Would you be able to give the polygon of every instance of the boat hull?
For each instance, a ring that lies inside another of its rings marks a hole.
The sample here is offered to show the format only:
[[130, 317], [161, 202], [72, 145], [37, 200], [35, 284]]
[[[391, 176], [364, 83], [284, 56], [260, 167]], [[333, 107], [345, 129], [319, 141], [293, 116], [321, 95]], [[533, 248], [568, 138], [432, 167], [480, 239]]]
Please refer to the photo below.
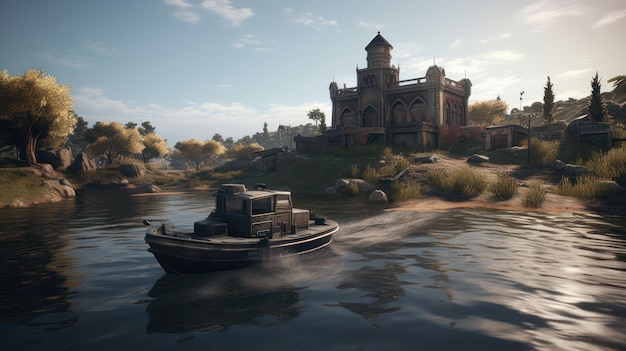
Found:
[[274, 258], [304, 254], [323, 248], [331, 243], [333, 234], [339, 229], [336, 222], [327, 219], [324, 224], [311, 223], [308, 229], [301, 230], [294, 234], [279, 235], [275, 238], [266, 239], [248, 238], [240, 238], [224, 235], [205, 238], [194, 238], [185, 233], [173, 232], [166, 234], [158, 228], [150, 228], [146, 234], [145, 240], [150, 246], [149, 250], [167, 273], [183, 274], [190, 273], [201, 273], [241, 268]]

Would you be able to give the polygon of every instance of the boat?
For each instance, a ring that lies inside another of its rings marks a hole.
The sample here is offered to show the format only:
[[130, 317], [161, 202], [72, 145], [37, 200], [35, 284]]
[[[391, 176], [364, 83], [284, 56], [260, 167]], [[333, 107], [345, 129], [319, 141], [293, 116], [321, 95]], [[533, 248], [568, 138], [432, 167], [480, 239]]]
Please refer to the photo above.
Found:
[[290, 191], [268, 190], [264, 185], [259, 184], [249, 191], [244, 184], [222, 184], [215, 193], [215, 210], [207, 217], [194, 223], [193, 232], [176, 230], [171, 223], [165, 222], [153, 227], [146, 219], [143, 224], [152, 226], [146, 231], [145, 239], [150, 251], [166, 272], [178, 274], [201, 273], [241, 268], [276, 257], [284, 257], [305, 254], [328, 246], [339, 227], [335, 221], [319, 216], [308, 210], [293, 208]]

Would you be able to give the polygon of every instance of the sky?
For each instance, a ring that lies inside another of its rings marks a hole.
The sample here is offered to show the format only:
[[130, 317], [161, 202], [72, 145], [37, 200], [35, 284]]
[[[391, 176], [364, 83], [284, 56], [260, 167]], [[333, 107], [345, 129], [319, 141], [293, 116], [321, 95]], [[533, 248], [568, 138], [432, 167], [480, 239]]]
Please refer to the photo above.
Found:
[[29, 69], [40, 68], [57, 78], [57, 83], [70, 86], [76, 102], [74, 111], [92, 126], [96, 122], [150, 122], [170, 146], [187, 139], [209, 140], [216, 134], [236, 139], [262, 131], [265, 122], [273, 132], [281, 125], [293, 126], [310, 123], [306, 113], [317, 108], [324, 112], [330, 125], [331, 107], [328, 88], [333, 79], [341, 86], [356, 87], [356, 68], [367, 68], [365, 47], [379, 32], [393, 46], [392, 64], [400, 66], [400, 80], [424, 77], [428, 68], [434, 64], [445, 68], [446, 77], [453, 80], [470, 79], [473, 85], [469, 103], [500, 98], [512, 108], [519, 108], [521, 91], [524, 106], [543, 99], [543, 90], [549, 75], [556, 101], [589, 96], [593, 75], [599, 74], [603, 91], [613, 90], [607, 79], [626, 73], [624, 35], [626, 31], [626, 2], [622, 0], [529, 0], [509, 1], [495, 0], [383, 1], [361, 0], [109, 0], [105, 1], [65, 0], [0, 0], [0, 70], [7, 70], [10, 75], [21, 75]]

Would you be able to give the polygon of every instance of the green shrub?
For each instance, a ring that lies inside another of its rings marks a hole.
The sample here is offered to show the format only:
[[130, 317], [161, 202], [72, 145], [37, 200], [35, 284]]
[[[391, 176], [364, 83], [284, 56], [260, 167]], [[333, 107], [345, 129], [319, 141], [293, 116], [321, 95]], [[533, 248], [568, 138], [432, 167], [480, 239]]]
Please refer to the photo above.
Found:
[[429, 178], [432, 187], [439, 189], [451, 191], [459, 196], [467, 198], [475, 197], [481, 194], [487, 187], [487, 182], [482, 174], [470, 166], [469, 165], [456, 170], [452, 175], [448, 175], [443, 169], [430, 169]]
[[545, 141], [533, 138], [530, 147], [530, 161], [533, 165], [542, 167], [553, 161], [557, 159], [559, 153], [559, 149], [560, 143], [557, 141]]
[[610, 150], [605, 154], [601, 152], [593, 152], [586, 164], [586, 166], [592, 169], [597, 176], [608, 179], [613, 179], [625, 176], [626, 174], [626, 147], [621, 147], [619, 148], [614, 148]]
[[429, 170], [429, 181], [432, 187], [436, 189], [448, 190], [448, 179], [449, 175], [446, 171], [440, 168], [433, 168]]
[[409, 181], [401, 182], [397, 181], [391, 183], [392, 197], [393, 201], [402, 201], [419, 198], [421, 195], [421, 188], [419, 182], [415, 181]]
[[528, 190], [524, 196], [522, 200], [522, 206], [530, 208], [536, 208], [541, 207], [545, 200], [545, 191], [543, 187], [543, 183], [540, 181], [531, 181], [529, 184]]
[[554, 193], [565, 196], [575, 197], [582, 200], [592, 200], [610, 197], [612, 194], [607, 188], [602, 185], [602, 180], [594, 175], [577, 176], [575, 182], [573, 183], [566, 177], [562, 178], [561, 182], [555, 186]]
[[517, 183], [515, 178], [510, 175], [506, 173], [498, 173], [496, 183], [491, 186], [491, 190], [494, 194], [497, 199], [501, 200], [505, 200], [509, 199], [513, 197], [517, 191]]

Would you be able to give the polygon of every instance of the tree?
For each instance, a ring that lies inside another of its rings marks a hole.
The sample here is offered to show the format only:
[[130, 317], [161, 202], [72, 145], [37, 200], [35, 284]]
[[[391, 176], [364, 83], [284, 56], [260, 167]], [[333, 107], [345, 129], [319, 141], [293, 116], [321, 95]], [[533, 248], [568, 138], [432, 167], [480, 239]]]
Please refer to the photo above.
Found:
[[156, 128], [154, 126], [153, 127], [149, 121], [146, 121], [141, 124], [141, 127], [138, 128], [139, 133], [143, 136], [153, 133], [155, 133]]
[[253, 152], [265, 150], [262, 146], [255, 142], [247, 144], [237, 144], [228, 150], [227, 154], [230, 158], [237, 159], [251, 159]]
[[601, 95], [601, 86], [599, 77], [597, 71], [596, 74], [593, 78], [591, 82], [592, 92], [590, 97], [588, 101], [588, 115], [591, 121], [596, 122], [601, 122], [605, 120], [608, 115], [608, 111], [604, 99]]
[[267, 122], [264, 122], [263, 131], [263, 133], [266, 137], [268, 134], [268, 126]]
[[85, 134], [86, 139], [89, 143], [89, 149], [94, 156], [106, 156], [108, 163], [112, 163], [114, 159], [142, 152], [144, 147], [141, 136], [137, 129], [124, 128], [119, 122], [111, 122], [109, 123], [97, 122], [93, 128], [87, 130]]
[[319, 125], [320, 131], [323, 135], [325, 133], [327, 129], [325, 121], [325, 115], [319, 108], [317, 109], [311, 110], [307, 115], [309, 119], [314, 120], [315, 122], [316, 127], [318, 126], [318, 122], [321, 124]]
[[134, 122], [127, 122], [124, 126], [124, 128], [129, 129], [134, 129], [136, 128], [138, 124]]
[[224, 139], [222, 135], [218, 133], [215, 133], [211, 140], [213, 140], [222, 144], [224, 144]]
[[85, 134], [88, 128], [88, 122], [82, 117], [78, 115], [76, 124], [73, 133], [69, 137], [67, 144], [72, 150], [73, 154], [77, 154], [82, 151], [87, 149], [87, 143], [85, 139]]
[[626, 75], [619, 75], [608, 80], [609, 83], [613, 82], [613, 88], [614, 86], [613, 95], [613, 99], [617, 101], [618, 100], [622, 100], [620, 99], [626, 98]]
[[55, 77], [47, 74], [41, 69], [34, 69], [26, 72], [21, 76], [10, 76], [6, 70], [0, 72], [0, 129], [5, 133], [0, 133], [0, 145], [16, 145], [24, 159], [31, 165], [38, 163], [34, 152], [39, 148], [48, 147], [57, 147], [63, 144], [74, 129], [76, 122], [76, 116], [73, 112], [75, 102], [71, 95], [69, 86], [58, 84]]
[[211, 140], [204, 142], [194, 139], [190, 139], [185, 141], [177, 142], [174, 147], [181, 156], [195, 165], [196, 170], [199, 170], [201, 163], [224, 152], [224, 147], [221, 143]]
[[468, 123], [471, 125], [488, 125], [497, 123], [505, 117], [509, 106], [503, 100], [488, 100], [486, 101], [478, 101], [469, 105], [468, 110]]
[[553, 113], [554, 107], [554, 100], [555, 96], [553, 92], [553, 85], [550, 80], [550, 78], [548, 75], [546, 85], [544, 88], [544, 94], [543, 113], [543, 117], [545, 124], [552, 124], [554, 121], [554, 117]]
[[143, 142], [144, 148], [141, 153], [142, 153], [143, 162], [145, 163], [149, 162], [152, 158], [163, 157], [169, 153], [169, 149], [165, 140], [156, 134], [153, 132], [143, 136]]

